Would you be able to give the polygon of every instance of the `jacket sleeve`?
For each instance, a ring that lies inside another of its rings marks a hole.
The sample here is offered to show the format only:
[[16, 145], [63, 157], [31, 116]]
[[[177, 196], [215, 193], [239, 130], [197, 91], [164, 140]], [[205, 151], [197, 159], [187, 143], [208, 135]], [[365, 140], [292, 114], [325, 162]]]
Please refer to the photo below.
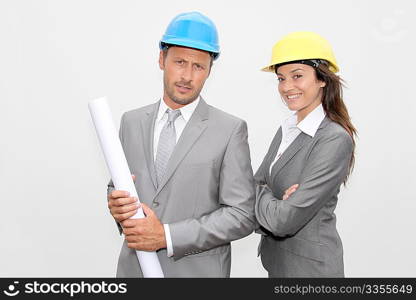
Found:
[[298, 189], [286, 200], [276, 199], [267, 185], [256, 185], [256, 200], [255, 211], [256, 217], [261, 226], [270, 231], [273, 235], [282, 237], [295, 234], [300, 229], [324, 206], [331, 197], [339, 192], [339, 189], [347, 174], [348, 168], [352, 153], [352, 139], [345, 131], [345, 133], [324, 137], [317, 141], [306, 162], [306, 164], [300, 180]]
[[186, 255], [202, 252], [218, 246], [226, 244], [234, 240], [242, 238], [252, 233], [255, 226], [254, 206], [255, 198], [255, 192], [253, 174], [251, 166], [250, 155], [247, 139], [247, 127], [245, 121], [240, 121], [233, 130], [225, 152], [220, 171], [219, 188], [219, 200], [221, 207], [210, 213], [199, 218], [185, 220], [169, 224], [172, 238], [174, 257], [178, 259]]

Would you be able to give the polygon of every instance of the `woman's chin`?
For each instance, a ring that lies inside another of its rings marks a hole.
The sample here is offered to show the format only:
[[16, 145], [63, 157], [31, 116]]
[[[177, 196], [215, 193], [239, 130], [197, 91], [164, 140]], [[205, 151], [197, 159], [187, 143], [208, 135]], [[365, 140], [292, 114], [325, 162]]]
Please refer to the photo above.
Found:
[[291, 111], [295, 112], [299, 110], [299, 107], [296, 105], [288, 105], [288, 109]]

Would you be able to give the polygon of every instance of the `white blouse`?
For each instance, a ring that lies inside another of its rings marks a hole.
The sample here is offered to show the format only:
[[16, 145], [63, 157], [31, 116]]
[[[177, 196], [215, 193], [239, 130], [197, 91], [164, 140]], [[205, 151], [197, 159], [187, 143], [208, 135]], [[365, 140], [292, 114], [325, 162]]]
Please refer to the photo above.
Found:
[[315, 134], [326, 115], [322, 106], [322, 104], [320, 104], [301, 121], [297, 125], [297, 114], [295, 113], [286, 119], [282, 124], [282, 139], [278, 150], [275, 158], [273, 162], [270, 166], [269, 173], [271, 173], [272, 167], [285, 151], [301, 132], [307, 134], [313, 138]]

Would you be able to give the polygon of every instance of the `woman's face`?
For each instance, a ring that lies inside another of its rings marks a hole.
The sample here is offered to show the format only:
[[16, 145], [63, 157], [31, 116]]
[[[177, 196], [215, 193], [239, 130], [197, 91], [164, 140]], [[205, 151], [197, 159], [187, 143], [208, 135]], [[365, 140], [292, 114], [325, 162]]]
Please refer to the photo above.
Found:
[[290, 110], [297, 111], [298, 119], [302, 119], [321, 103], [323, 87], [325, 86], [325, 82], [317, 80], [314, 68], [308, 65], [296, 63], [288, 64], [281, 66], [277, 69], [277, 75], [279, 83], [278, 88], [280, 94]]

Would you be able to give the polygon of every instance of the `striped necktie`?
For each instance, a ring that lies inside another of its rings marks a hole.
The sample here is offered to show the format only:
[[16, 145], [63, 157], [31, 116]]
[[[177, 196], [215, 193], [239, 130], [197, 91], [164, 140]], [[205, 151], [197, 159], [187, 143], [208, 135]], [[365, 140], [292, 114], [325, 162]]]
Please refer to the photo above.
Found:
[[176, 119], [181, 115], [180, 110], [175, 110], [167, 109], [168, 119], [161, 131], [158, 143], [156, 155], [155, 165], [157, 181], [158, 186], [161, 182], [165, 173], [168, 162], [176, 144], [176, 132], [174, 123]]

